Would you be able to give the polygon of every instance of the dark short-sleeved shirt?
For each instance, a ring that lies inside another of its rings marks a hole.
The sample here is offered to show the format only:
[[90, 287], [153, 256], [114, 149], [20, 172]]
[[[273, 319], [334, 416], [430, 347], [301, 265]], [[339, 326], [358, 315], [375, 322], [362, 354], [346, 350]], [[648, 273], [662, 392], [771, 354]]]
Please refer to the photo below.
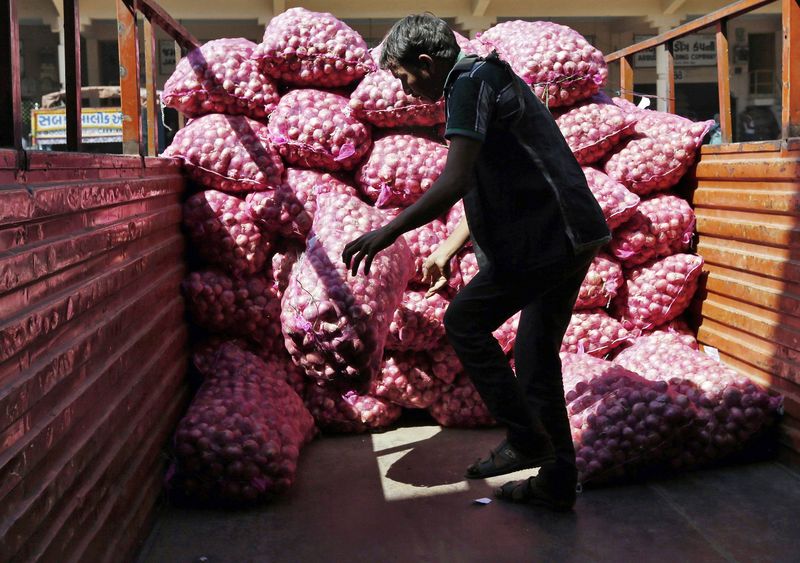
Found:
[[491, 56], [485, 60], [468, 57], [460, 60], [448, 77], [445, 87], [447, 117], [445, 136], [462, 135], [482, 142], [473, 177], [474, 184], [464, 197], [465, 210], [472, 237], [485, 254], [491, 268], [497, 275], [530, 271], [608, 242], [610, 233], [601, 209], [589, 188], [585, 176], [549, 111], [530, 89], [503, 61]]

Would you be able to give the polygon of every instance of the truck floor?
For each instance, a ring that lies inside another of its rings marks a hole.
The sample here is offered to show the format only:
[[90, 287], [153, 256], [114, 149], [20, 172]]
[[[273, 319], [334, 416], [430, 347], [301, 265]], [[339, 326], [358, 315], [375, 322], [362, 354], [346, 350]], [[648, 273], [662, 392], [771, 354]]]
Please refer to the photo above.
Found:
[[794, 542], [800, 538], [800, 472], [774, 460], [692, 472], [632, 485], [588, 489], [580, 494], [574, 513], [564, 515], [494, 500], [485, 506], [473, 502], [480, 497], [492, 497], [492, 486], [532, 473], [525, 472], [473, 482], [461, 478], [466, 466], [501, 441], [502, 430], [443, 430], [424, 419], [381, 434], [340, 436], [317, 439], [302, 452], [297, 480], [290, 493], [261, 508], [240, 511], [190, 510], [167, 505], [160, 510], [153, 529], [140, 554], [138, 563], [219, 562], [500, 562], [552, 561], [557, 562], [635, 562], [800, 561], [800, 549]]

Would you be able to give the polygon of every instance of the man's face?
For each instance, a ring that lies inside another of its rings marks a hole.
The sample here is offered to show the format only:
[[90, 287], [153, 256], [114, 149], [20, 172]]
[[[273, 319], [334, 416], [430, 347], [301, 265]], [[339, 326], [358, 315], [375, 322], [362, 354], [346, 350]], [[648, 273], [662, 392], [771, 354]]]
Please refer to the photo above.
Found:
[[419, 65], [403, 65], [396, 63], [388, 67], [394, 77], [400, 80], [405, 93], [412, 95], [434, 102], [442, 97], [446, 75], [435, 61], [426, 55], [421, 55]]

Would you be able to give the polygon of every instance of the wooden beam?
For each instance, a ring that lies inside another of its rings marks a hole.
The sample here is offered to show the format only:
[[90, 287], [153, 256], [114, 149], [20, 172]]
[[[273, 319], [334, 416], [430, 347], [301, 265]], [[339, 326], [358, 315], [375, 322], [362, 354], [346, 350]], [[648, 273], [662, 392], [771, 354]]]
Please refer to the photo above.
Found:
[[19, 28], [16, 4], [16, 0], [0, 0], [0, 80], [5, 86], [0, 88], [0, 121], [4, 124], [0, 129], [0, 147], [12, 147], [18, 150], [22, 150], [22, 130], [19, 46]]
[[[175, 45], [176, 52], [175, 61], [176, 69], [183, 55], [182, 50], [180, 45], [176, 40]], [[186, 120], [184, 115], [181, 111], [177, 111], [177, 128], [182, 129], [185, 125]]]
[[473, 17], [482, 17], [485, 15], [488, 8], [491, 3], [491, 0], [472, 0], [471, 5], [471, 11]]
[[733, 135], [730, 96], [730, 83], [729, 52], [727, 32], [727, 20], [723, 19], [717, 22], [716, 41], [717, 65], [717, 72], [719, 103], [720, 125], [723, 143], [728, 143], [732, 142]]
[[633, 100], [633, 91], [634, 81], [633, 68], [631, 62], [633, 57], [624, 57], [619, 59], [620, 65], [620, 95], [622, 98], [632, 102]]
[[66, 78], [65, 89], [66, 117], [66, 142], [68, 151], [75, 152], [80, 150], [82, 141], [82, 125], [81, 120], [82, 110], [81, 50], [79, 0], [63, 0], [64, 13], [63, 17], [64, 27], [65, 73]]
[[158, 105], [156, 67], [155, 63], [156, 57], [156, 40], [154, 28], [150, 21], [145, 18], [144, 23], [145, 74], [145, 80], [147, 97], [146, 110], [147, 150], [147, 156], [156, 156], [158, 153], [158, 137], [157, 106]]
[[666, 52], [667, 68], [667, 112], [675, 114], [676, 96], [675, 79], [674, 56], [674, 46], [673, 41], [668, 41], [664, 46]]
[[137, 18], [135, 12], [130, 10], [127, 4], [127, 0], [116, 0], [119, 59], [120, 74], [121, 106], [123, 125], [123, 153], [145, 155], [141, 132], [141, 108], [139, 76]]
[[658, 46], [670, 40], [680, 38], [711, 26], [722, 19], [728, 19], [739, 16], [775, 2], [776, 0], [739, 0], [739, 1], [675, 28], [671, 30], [628, 47], [614, 52], [605, 57], [607, 62], [612, 62], [626, 56]]
[[272, 0], [273, 11], [273, 15], [278, 15], [286, 11], [286, 0]]
[[182, 25], [178, 22], [154, 0], [117, 0], [124, 2], [131, 11], [139, 10], [149, 21], [159, 27], [172, 38], [180, 44], [183, 49], [187, 51], [200, 46], [198, 40]]
[[[800, 97], [797, 92], [800, 87], [800, 2], [796, 0], [782, 0], [782, 16], [783, 38], [782, 63], [782, 138], [800, 137]], [[794, 91], [790, 88], [794, 85]]]
[[662, 0], [661, 6], [664, 14], [669, 15], [673, 14], [680, 8], [685, 4], [686, 0]]

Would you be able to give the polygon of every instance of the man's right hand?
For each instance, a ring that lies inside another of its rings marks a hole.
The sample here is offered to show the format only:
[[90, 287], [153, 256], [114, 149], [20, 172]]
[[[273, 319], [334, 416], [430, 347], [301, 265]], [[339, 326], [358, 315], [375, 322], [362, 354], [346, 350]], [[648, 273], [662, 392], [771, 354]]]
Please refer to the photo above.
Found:
[[430, 297], [440, 289], [447, 283], [451, 273], [450, 263], [452, 255], [444, 250], [443, 245], [441, 245], [428, 256], [423, 265], [423, 283], [429, 283], [430, 287], [425, 296]]

